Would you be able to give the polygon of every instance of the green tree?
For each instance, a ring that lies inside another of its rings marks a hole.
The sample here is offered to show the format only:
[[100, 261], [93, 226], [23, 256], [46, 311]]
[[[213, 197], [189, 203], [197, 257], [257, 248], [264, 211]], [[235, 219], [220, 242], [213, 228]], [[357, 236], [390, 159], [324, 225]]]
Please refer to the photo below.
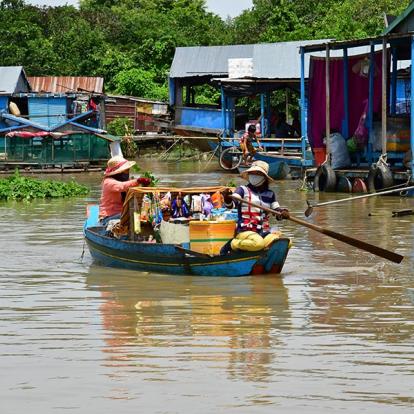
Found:
[[168, 100], [168, 88], [164, 85], [160, 85], [155, 82], [155, 74], [152, 72], [137, 68], [126, 70], [124, 70], [118, 73], [114, 78], [115, 91], [123, 95], [130, 95], [140, 97], [144, 97], [152, 99], [164, 100]]
[[[252, 8], [245, 11], [238, 17], [224, 21], [218, 16], [208, 11], [204, 0], [81, 0], [79, 9], [72, 6], [48, 7], [39, 7], [28, 4], [21, 0], [2, 0], [0, 4], [0, 65], [23, 65], [29, 75], [76, 75], [103, 76], [108, 91], [159, 99], [167, 99], [166, 79], [177, 46], [236, 44], [322, 38], [347, 39], [378, 35], [384, 28], [384, 13], [398, 15], [409, 4], [409, 0], [254, 0]], [[214, 91], [204, 87], [199, 98], [201, 102], [212, 102], [218, 99]]]

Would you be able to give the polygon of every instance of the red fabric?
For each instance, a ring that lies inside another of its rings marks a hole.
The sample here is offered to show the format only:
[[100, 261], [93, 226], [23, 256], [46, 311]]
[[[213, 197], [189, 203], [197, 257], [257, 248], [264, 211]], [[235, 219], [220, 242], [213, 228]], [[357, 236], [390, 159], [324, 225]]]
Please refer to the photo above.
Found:
[[[325, 75], [326, 70], [325, 59], [321, 58], [311, 57], [309, 79], [308, 135], [312, 148], [324, 148], [324, 143], [326, 118]], [[364, 110], [369, 92], [369, 77], [361, 71], [361, 63], [369, 55], [361, 55], [348, 58], [349, 98], [349, 133], [351, 137], [354, 134]], [[344, 118], [344, 91], [343, 68], [344, 62], [342, 58], [331, 58], [330, 63], [330, 126], [332, 130], [342, 131], [342, 126]], [[373, 109], [375, 114], [381, 110], [382, 76], [382, 52], [376, 52], [375, 57], [375, 69], [374, 86]]]
[[88, 109], [91, 110], [96, 111], [97, 109], [97, 105], [92, 98], [91, 100], [90, 98], [88, 105]]
[[59, 139], [63, 136], [71, 135], [77, 132], [73, 132], [69, 131], [63, 133], [59, 132], [53, 132], [41, 131], [37, 132], [19, 131], [14, 131], [6, 134], [6, 137], [12, 138], [15, 137], [27, 138], [42, 137], [51, 136], [55, 139]]
[[10, 132], [5, 136], [10, 137], [18, 137], [25, 138], [40, 137], [44, 137], [50, 135], [50, 132], [43, 131], [35, 132], [19, 131], [15, 131], [17, 132]]

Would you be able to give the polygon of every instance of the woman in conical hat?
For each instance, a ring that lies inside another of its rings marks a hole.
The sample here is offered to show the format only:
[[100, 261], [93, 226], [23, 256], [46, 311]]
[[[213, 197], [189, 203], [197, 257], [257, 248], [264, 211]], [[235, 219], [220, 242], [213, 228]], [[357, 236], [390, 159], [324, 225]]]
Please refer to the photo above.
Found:
[[126, 193], [130, 187], [136, 186], [140, 184], [147, 185], [150, 183], [144, 183], [142, 178], [130, 180], [129, 175], [130, 168], [137, 163], [134, 161], [129, 161], [119, 155], [117, 155], [108, 160], [102, 184], [102, 190], [99, 213], [101, 224], [105, 225], [110, 220], [120, 218], [122, 210], [123, 203], [125, 199]]

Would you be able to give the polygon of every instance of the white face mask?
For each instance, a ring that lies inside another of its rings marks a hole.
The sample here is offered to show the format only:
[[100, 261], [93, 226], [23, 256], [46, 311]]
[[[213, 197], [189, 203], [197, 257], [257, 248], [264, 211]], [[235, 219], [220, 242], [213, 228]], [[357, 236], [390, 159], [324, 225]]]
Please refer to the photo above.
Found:
[[251, 174], [248, 175], [248, 180], [251, 185], [256, 187], [262, 185], [265, 181], [266, 179], [267, 178], [261, 175]]

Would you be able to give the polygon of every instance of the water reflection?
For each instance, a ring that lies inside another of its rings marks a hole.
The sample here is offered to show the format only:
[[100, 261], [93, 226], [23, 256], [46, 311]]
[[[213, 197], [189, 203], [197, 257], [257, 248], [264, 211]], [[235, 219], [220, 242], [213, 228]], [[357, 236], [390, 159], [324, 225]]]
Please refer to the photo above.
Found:
[[[87, 198], [33, 202], [28, 204], [0, 203], [3, 226], [0, 235], [0, 355], [5, 375], [0, 376], [1, 413], [76, 411], [135, 413], [139, 411], [151, 413], [189, 413], [198, 412], [273, 413], [278, 407], [282, 412], [329, 413], [349, 412], [408, 413], [412, 411], [414, 388], [413, 376], [414, 316], [414, 216], [391, 218], [392, 209], [413, 208], [414, 199], [386, 197], [316, 209], [310, 221], [398, 252], [407, 256], [401, 265], [393, 264], [288, 222], [281, 223], [282, 230], [295, 240], [281, 277], [205, 278], [162, 276], [94, 266], [87, 252], [83, 262], [79, 261], [83, 246], [82, 227], [87, 203], [98, 200], [101, 173], [76, 176], [93, 189]], [[142, 170], [152, 169], [163, 182], [180, 185], [225, 183], [236, 176], [188, 164], [164, 164], [151, 161]], [[325, 201], [341, 195], [298, 192], [298, 182], [286, 181], [274, 183], [282, 204], [288, 206], [295, 215], [303, 218], [307, 197]]]
[[[86, 281], [89, 289], [100, 291], [103, 301], [100, 310], [104, 327], [107, 332], [105, 339], [107, 346], [105, 350], [110, 361], [127, 360], [136, 361], [138, 356], [129, 348], [140, 349], [144, 348], [195, 347], [188, 353], [193, 360], [204, 361], [220, 361], [226, 363], [229, 378], [256, 381], [266, 381], [272, 375], [271, 366], [280, 340], [276, 332], [288, 328], [290, 318], [287, 292], [282, 279], [265, 277], [251, 278], [240, 278], [235, 281], [219, 278], [209, 278], [205, 280], [183, 277], [172, 280], [165, 276], [125, 275], [115, 279], [111, 273], [92, 267]], [[121, 349], [127, 346], [130, 351], [123, 353]]]
[[312, 325], [343, 334], [363, 337], [370, 341], [383, 341], [393, 343], [403, 342], [414, 338], [413, 324], [414, 318], [414, 309], [406, 288], [398, 283], [389, 284], [371, 274], [369, 277], [360, 277], [350, 276], [343, 278], [339, 281], [334, 281], [330, 278], [322, 279], [312, 279], [309, 292], [314, 308], [312, 315]]

